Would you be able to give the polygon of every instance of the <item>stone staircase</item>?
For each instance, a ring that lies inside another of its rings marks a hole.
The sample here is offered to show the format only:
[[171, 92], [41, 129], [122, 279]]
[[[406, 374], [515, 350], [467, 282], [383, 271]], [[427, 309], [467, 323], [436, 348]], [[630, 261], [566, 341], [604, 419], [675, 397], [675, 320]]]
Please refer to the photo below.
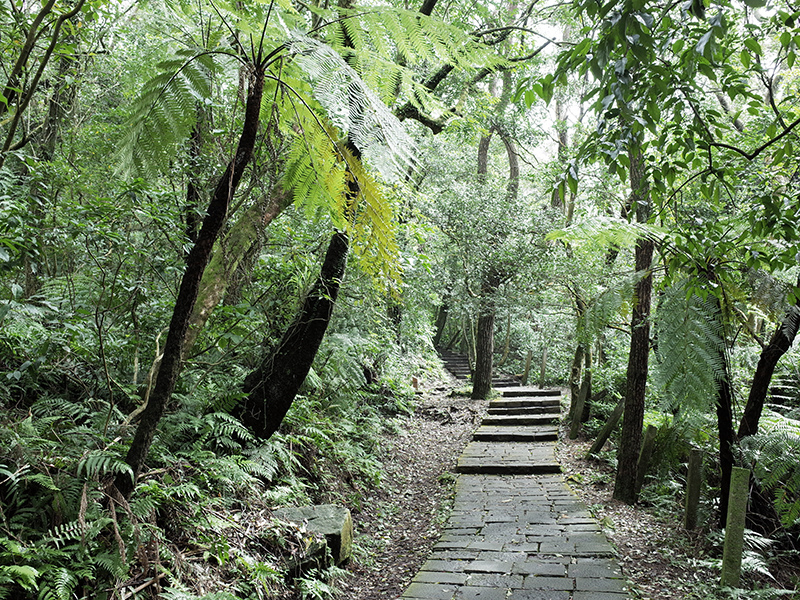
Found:
[[456, 471], [460, 473], [481, 474], [545, 474], [560, 473], [561, 469], [555, 458], [555, 443], [558, 437], [561, 392], [556, 390], [543, 390], [526, 387], [504, 388], [501, 397], [490, 402], [486, 416], [458, 461]]
[[490, 402], [487, 415], [458, 462], [456, 492], [453, 509], [441, 537], [430, 555], [399, 600], [631, 600], [627, 583], [614, 556], [614, 550], [587, 509], [566, 486], [555, 456], [556, 433], [560, 404], [560, 391], [517, 387], [505, 389], [502, 396]]
[[[438, 352], [446, 370], [448, 371], [461, 382], [464, 382], [472, 376], [472, 370], [469, 359], [466, 355], [455, 353], [441, 348]], [[492, 377], [492, 386], [495, 388], [503, 388], [516, 386], [520, 386], [520, 379], [513, 375], [498, 373]]]

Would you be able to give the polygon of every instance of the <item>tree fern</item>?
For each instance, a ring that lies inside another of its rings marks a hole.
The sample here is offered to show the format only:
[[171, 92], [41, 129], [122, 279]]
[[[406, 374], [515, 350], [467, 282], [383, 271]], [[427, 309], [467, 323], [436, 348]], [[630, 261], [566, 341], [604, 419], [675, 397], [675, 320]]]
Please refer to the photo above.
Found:
[[687, 297], [686, 287], [680, 283], [668, 289], [659, 303], [655, 325], [657, 340], [657, 363], [654, 373], [654, 380], [663, 390], [671, 408], [676, 411], [680, 409], [706, 412], [714, 405], [719, 381], [725, 374], [721, 354], [724, 350], [723, 332], [719, 310], [712, 302], [706, 301], [693, 294]]
[[773, 492], [775, 505], [783, 523], [788, 528], [800, 524], [800, 465], [796, 459], [800, 454], [800, 421], [787, 418], [771, 411], [762, 416], [760, 433], [744, 438], [740, 445], [744, 461], [752, 465], [755, 474], [761, 482], [764, 488]]
[[126, 134], [120, 142], [119, 160], [121, 171], [126, 175], [137, 173], [150, 176], [167, 168], [170, 161], [174, 159], [174, 147], [185, 142], [196, 120], [196, 103], [211, 101], [213, 74], [220, 71], [221, 55], [214, 55], [192, 49], [184, 49], [176, 52], [175, 56], [156, 65], [159, 73], [145, 84], [140, 94], [134, 101]]

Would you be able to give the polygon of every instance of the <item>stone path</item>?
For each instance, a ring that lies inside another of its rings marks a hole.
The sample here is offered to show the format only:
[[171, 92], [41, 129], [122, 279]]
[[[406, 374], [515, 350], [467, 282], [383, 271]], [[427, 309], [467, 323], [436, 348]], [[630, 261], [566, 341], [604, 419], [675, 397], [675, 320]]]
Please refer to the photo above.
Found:
[[504, 391], [503, 397], [490, 403], [489, 413], [459, 461], [454, 508], [442, 535], [429, 558], [402, 596], [402, 600], [628, 600], [627, 584], [614, 557], [613, 549], [588, 511], [565, 484], [555, 457], [555, 437], [549, 437], [558, 418], [560, 392], [512, 388]]

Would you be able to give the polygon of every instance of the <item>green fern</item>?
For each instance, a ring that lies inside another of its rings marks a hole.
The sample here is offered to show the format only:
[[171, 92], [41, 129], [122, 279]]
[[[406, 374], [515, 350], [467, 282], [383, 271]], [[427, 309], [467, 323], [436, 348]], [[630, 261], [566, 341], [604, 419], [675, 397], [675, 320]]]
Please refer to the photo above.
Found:
[[745, 462], [751, 464], [755, 475], [761, 482], [765, 489], [773, 492], [775, 505], [783, 524], [788, 528], [800, 524], [800, 467], [796, 458], [800, 455], [800, 421], [788, 418], [771, 411], [766, 411], [760, 420], [761, 428], [758, 434], [744, 438], [739, 445]]
[[668, 289], [659, 303], [656, 322], [657, 350], [657, 363], [654, 373], [654, 380], [664, 390], [670, 408], [675, 410], [707, 412], [714, 404], [718, 387], [718, 381], [725, 376], [725, 366], [722, 359], [724, 346], [721, 316], [716, 305], [693, 294], [687, 297], [686, 287], [680, 283]]
[[105, 450], [92, 450], [85, 454], [78, 463], [77, 468], [77, 475], [80, 476], [82, 472], [89, 478], [96, 479], [106, 475], [127, 474], [133, 479], [133, 473], [129, 465], [115, 453]]
[[213, 75], [221, 70], [219, 56], [192, 49], [184, 49], [176, 52], [175, 56], [158, 64], [159, 74], [147, 82], [138, 98], [134, 101], [126, 135], [121, 139], [118, 160], [122, 173], [127, 176], [135, 172], [148, 177], [167, 169], [170, 161], [174, 159], [174, 148], [186, 140], [196, 120], [197, 103], [211, 100]]
[[580, 340], [586, 344], [590, 344], [612, 323], [626, 311], [634, 294], [634, 286], [644, 274], [635, 273], [612, 281], [608, 287], [597, 295], [586, 302], [586, 308], [577, 323], [577, 333]]

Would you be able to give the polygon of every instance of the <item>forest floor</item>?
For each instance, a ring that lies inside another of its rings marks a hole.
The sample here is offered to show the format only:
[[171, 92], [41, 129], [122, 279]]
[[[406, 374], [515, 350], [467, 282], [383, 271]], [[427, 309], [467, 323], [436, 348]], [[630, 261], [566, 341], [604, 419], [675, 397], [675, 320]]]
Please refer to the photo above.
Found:
[[[486, 403], [451, 394], [456, 384], [452, 381], [426, 382], [428, 388], [419, 399], [416, 411], [399, 425], [399, 433], [387, 437], [384, 445], [386, 478], [381, 488], [364, 500], [360, 509], [353, 511], [357, 550], [348, 568], [352, 574], [338, 584], [344, 597], [362, 600], [394, 600], [398, 598], [427, 558], [449, 515], [456, 476], [453, 472], [456, 462], [486, 410]], [[702, 544], [703, 539], [683, 533], [674, 517], [661, 517], [641, 507], [632, 507], [612, 500], [613, 472], [606, 464], [583, 459], [591, 441], [569, 441], [562, 435], [558, 447], [558, 453], [567, 483], [591, 510], [618, 551], [618, 557], [636, 598], [654, 600], [681, 600], [705, 597], [697, 594], [717, 577], [714, 571], [692, 559], [694, 546]]]

